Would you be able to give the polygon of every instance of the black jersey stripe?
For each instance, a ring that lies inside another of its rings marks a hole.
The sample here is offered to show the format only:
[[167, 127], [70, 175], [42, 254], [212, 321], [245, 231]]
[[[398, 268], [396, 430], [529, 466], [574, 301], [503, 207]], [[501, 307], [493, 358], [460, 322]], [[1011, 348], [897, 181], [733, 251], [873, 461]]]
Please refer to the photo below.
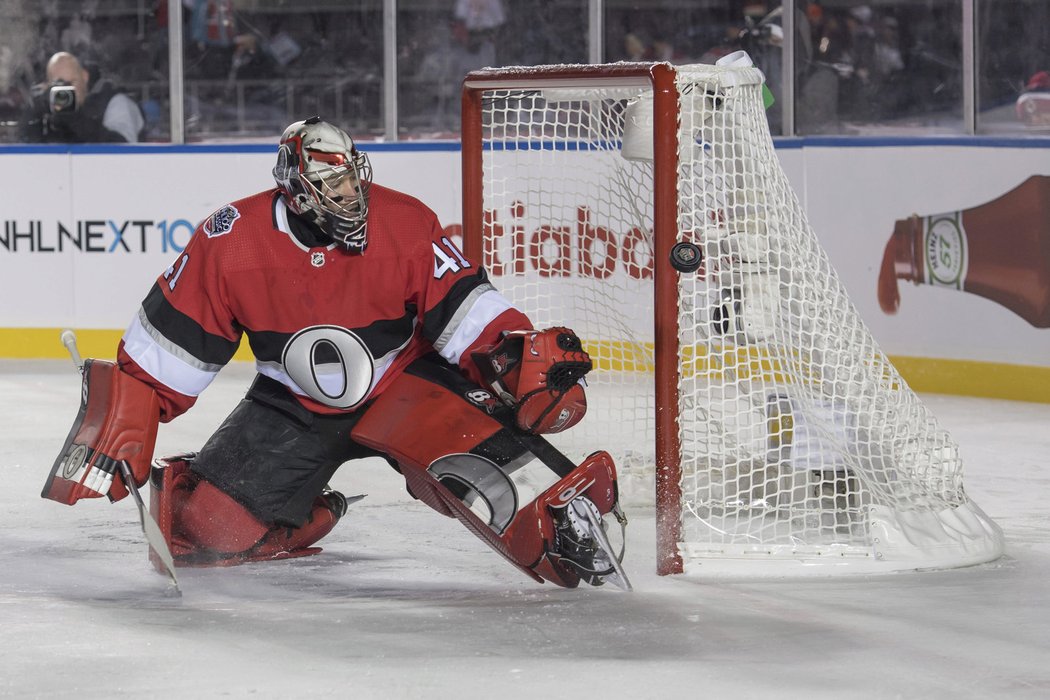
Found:
[[[380, 358], [392, 351], [405, 345], [411, 337], [413, 330], [414, 309], [409, 308], [401, 318], [379, 320], [365, 327], [348, 329], [359, 337], [375, 358]], [[256, 330], [245, 328], [253, 354], [259, 361], [280, 363], [285, 346], [295, 333]], [[317, 350], [319, 354], [316, 360], [321, 363], [338, 360], [334, 349], [321, 345]], [[323, 356], [326, 351], [333, 352], [332, 357], [327, 358]]]
[[424, 336], [433, 343], [439, 339], [456, 316], [463, 304], [475, 289], [481, 286], [490, 284], [484, 268], [479, 268], [476, 274], [462, 278], [456, 282], [442, 300], [433, 308], [425, 312], [422, 331]]
[[196, 320], [175, 308], [164, 295], [158, 283], [155, 283], [142, 304], [142, 308], [150, 325], [166, 339], [176, 346], [204, 364], [222, 366], [229, 362], [239, 346], [239, 341], [233, 341], [218, 335], [207, 332]]

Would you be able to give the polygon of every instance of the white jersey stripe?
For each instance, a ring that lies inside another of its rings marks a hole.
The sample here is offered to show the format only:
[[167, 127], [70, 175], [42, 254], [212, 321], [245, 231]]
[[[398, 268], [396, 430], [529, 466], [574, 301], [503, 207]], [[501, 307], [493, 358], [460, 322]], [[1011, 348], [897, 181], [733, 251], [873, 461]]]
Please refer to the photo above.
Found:
[[514, 307], [504, 296], [487, 284], [487, 289], [479, 295], [470, 294], [459, 309], [435, 346], [441, 356], [454, 365], [458, 364], [462, 354], [479, 336], [494, 319], [504, 312]]
[[285, 371], [283, 367], [279, 362], [265, 361], [261, 361], [256, 359], [256, 369], [259, 374], [266, 376], [279, 382], [285, 386], [295, 394], [302, 397], [307, 397], [307, 395]]
[[147, 316], [144, 307], [140, 307], [137, 319], [143, 331], [163, 350], [190, 366], [202, 371], [216, 373], [222, 368], [223, 364], [209, 363], [200, 360], [181, 347], [167, 339], [162, 332], [152, 325]]
[[207, 387], [218, 373], [219, 366], [201, 364], [196, 367], [163, 347], [170, 342], [162, 338], [163, 344], [157, 340], [143, 324], [140, 313], [134, 316], [123, 337], [125, 352], [148, 374], [170, 388], [184, 395], [196, 397]]

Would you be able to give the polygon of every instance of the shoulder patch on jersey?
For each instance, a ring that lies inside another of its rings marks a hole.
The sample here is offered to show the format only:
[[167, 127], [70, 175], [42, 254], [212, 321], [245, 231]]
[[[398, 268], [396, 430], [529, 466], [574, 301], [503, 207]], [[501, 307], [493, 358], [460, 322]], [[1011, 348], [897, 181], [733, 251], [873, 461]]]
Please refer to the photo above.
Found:
[[207, 237], [211, 238], [223, 235], [231, 231], [235, 222], [240, 216], [240, 212], [232, 205], [227, 205], [214, 212], [203, 224], [203, 230]]

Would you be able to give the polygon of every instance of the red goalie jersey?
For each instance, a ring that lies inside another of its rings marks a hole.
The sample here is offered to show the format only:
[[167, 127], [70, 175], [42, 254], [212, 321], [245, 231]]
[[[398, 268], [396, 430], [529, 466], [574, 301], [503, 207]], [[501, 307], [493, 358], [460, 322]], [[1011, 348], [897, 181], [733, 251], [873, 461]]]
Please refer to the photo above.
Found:
[[246, 333], [260, 373], [281, 382], [309, 410], [322, 413], [350, 412], [378, 394], [414, 359], [434, 350], [476, 382], [480, 379], [470, 357], [474, 349], [497, 342], [501, 332], [532, 328], [528, 319], [491, 286], [483, 269], [468, 261], [442, 230], [435, 214], [418, 200], [404, 194], [372, 184], [368, 216], [368, 248], [361, 254], [350, 254], [332, 244], [311, 246], [296, 234], [291, 215], [276, 188], [223, 206], [200, 225], [184, 251], [156, 282], [123, 336], [117, 355], [120, 367], [156, 389], [160, 399], [162, 420], [167, 421], [186, 411], [235, 353], [242, 335]]

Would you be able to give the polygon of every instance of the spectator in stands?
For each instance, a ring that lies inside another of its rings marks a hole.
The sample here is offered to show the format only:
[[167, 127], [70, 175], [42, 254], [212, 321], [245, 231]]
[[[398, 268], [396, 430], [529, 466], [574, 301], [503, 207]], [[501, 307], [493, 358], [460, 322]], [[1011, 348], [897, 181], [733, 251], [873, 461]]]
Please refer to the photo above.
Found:
[[235, 14], [230, 0], [193, 0], [189, 15], [189, 45], [187, 55], [187, 71], [193, 76], [208, 79], [228, 79], [233, 69], [234, 55], [238, 48], [237, 40], [238, 36]]
[[894, 17], [888, 16], [880, 19], [878, 24], [874, 47], [874, 69], [876, 74], [882, 81], [894, 80], [900, 72], [904, 70], [904, 65], [899, 34], [899, 21]]
[[99, 78], [95, 71], [85, 68], [75, 56], [67, 52], [58, 52], [51, 57], [46, 66], [46, 83], [34, 86], [32, 107], [21, 126], [22, 141], [79, 143], [94, 142], [138, 142], [146, 124], [142, 111], [137, 103], [108, 80]]
[[191, 16], [191, 36], [194, 42], [201, 46], [218, 46], [227, 47], [232, 46], [236, 33], [234, 13], [230, 0], [194, 0]]
[[454, 9], [454, 16], [458, 25], [457, 30], [459, 40], [465, 41], [467, 51], [475, 57], [474, 67], [478, 68], [496, 65], [497, 33], [506, 20], [506, 16], [502, 0], [457, 0]]
[[636, 30], [627, 33], [624, 37], [624, 48], [625, 60], [632, 62], [652, 60], [652, 51], [646, 36], [641, 32]]

